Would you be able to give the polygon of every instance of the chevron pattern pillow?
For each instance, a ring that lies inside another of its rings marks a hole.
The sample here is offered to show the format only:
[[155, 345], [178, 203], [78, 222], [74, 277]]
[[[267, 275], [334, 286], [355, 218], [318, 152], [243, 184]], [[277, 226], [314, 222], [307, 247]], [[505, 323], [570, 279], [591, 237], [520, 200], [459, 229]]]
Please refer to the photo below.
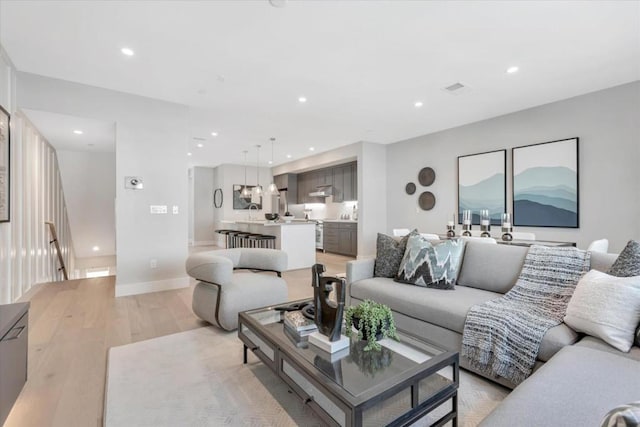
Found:
[[463, 239], [448, 240], [434, 245], [420, 235], [411, 235], [408, 240], [406, 250], [397, 274], [394, 280], [398, 282], [439, 289], [453, 290], [464, 251], [464, 243]]

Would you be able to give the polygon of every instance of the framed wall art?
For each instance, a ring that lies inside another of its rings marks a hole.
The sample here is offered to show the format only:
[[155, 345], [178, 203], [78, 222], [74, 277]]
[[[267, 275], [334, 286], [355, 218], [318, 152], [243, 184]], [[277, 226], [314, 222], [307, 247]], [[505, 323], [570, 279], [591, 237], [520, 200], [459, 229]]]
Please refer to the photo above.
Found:
[[515, 226], [548, 227], [579, 228], [579, 164], [578, 157], [579, 137], [513, 148], [513, 220]]
[[[245, 210], [249, 209], [252, 204], [256, 206], [260, 211], [262, 208], [262, 196], [257, 197], [253, 195], [251, 199], [246, 199], [241, 197], [241, 192], [244, 185], [239, 185], [235, 184], [237, 185], [233, 185], [233, 210]], [[249, 190], [253, 189], [254, 186], [248, 185]]]
[[492, 225], [501, 225], [501, 214], [506, 212], [506, 149], [488, 152], [458, 157], [458, 223], [462, 222], [462, 211], [467, 210], [472, 210], [472, 224], [480, 224], [480, 210], [488, 208]]
[[0, 106], [0, 222], [10, 222], [10, 115], [5, 109]]

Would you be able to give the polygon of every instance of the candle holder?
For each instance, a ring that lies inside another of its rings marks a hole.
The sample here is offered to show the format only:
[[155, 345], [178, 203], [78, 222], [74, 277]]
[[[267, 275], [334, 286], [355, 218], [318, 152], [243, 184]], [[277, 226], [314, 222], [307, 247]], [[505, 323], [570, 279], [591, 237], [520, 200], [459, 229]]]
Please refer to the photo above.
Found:
[[462, 236], [470, 237], [471, 236], [472, 224], [472, 214], [471, 210], [464, 210], [463, 212], [462, 229], [463, 229]]
[[505, 241], [509, 242], [513, 240], [513, 237], [511, 233], [513, 229], [512, 227], [511, 216], [509, 213], [503, 213], [502, 216], [502, 226], [501, 226], [503, 234], [502, 236], [502, 240]]
[[482, 232], [480, 237], [491, 237], [490, 230], [490, 221], [489, 210], [484, 209], [480, 211], [480, 228]]
[[453, 219], [447, 222], [447, 232], [446, 234], [448, 238], [452, 238], [455, 237], [455, 214], [453, 214], [452, 217]]

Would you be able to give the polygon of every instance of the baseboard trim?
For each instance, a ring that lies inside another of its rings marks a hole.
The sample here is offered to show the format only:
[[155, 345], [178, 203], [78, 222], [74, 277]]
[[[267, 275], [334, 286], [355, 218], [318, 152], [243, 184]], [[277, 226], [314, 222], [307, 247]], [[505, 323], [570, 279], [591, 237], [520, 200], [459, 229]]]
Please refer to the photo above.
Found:
[[186, 276], [182, 277], [155, 281], [124, 284], [116, 285], [115, 288], [115, 297], [134, 295], [184, 288], [189, 286], [189, 277]]

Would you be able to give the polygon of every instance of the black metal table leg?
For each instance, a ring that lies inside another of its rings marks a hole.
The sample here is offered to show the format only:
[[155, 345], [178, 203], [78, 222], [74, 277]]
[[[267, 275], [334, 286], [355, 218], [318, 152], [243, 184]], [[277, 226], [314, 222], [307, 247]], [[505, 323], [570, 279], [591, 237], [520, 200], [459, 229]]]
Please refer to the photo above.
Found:
[[243, 345], [243, 363], [246, 364], [247, 364], [247, 353], [248, 347], [245, 345]]

